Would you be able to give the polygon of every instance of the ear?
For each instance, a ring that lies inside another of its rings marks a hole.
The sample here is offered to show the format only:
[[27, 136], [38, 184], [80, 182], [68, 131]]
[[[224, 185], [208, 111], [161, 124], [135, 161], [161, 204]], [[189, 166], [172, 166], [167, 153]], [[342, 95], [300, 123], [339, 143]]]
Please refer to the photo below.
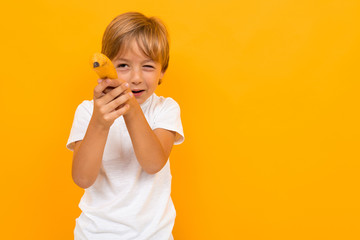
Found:
[[162, 79], [165, 73], [166, 72], [162, 71], [159, 77], [158, 85], [160, 85], [162, 83]]

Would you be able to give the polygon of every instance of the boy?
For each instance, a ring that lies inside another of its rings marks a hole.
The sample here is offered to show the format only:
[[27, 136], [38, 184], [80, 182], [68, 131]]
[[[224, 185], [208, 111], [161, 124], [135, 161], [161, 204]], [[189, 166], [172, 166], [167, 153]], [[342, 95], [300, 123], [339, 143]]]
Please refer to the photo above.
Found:
[[74, 152], [72, 174], [74, 182], [86, 190], [79, 205], [82, 212], [76, 223], [74, 234], [76, 239], [149, 239], [164, 240], [173, 239], [172, 233], [176, 212], [170, 195], [171, 189], [171, 177], [169, 157], [173, 144], [180, 144], [184, 140], [179, 105], [171, 98], [158, 97], [154, 92], [159, 84], [168, 66], [169, 56], [169, 48], [166, 28], [158, 19], [146, 17], [141, 13], [130, 12], [118, 16], [109, 25], [105, 31], [102, 43], [102, 52], [111, 59], [118, 73], [119, 79], [99, 79], [94, 91], [93, 101], [84, 101], [77, 108], [67, 147]]

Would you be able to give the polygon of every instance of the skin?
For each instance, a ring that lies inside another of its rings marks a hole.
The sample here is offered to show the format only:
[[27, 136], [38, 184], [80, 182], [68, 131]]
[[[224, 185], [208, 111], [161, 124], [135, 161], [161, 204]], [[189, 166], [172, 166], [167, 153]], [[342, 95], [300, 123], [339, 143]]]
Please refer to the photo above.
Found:
[[[118, 117], [123, 116], [133, 145], [135, 154], [140, 165], [149, 174], [154, 174], [161, 170], [166, 163], [171, 152], [175, 139], [175, 132], [159, 128], [154, 130], [151, 129], [141, 109], [140, 104], [144, 103], [154, 92], [158, 85], [158, 81], [162, 78], [164, 74], [161, 70], [161, 63], [152, 60], [145, 56], [139, 48], [137, 44], [133, 42], [128, 50], [121, 54], [119, 53], [112, 61], [117, 70], [119, 79], [99, 79], [98, 84], [94, 89], [94, 107], [93, 114], [86, 133], [84, 139], [75, 143], [72, 170], [72, 177], [75, 183], [80, 187], [85, 189], [89, 187], [95, 182], [100, 170], [103, 153], [110, 127]], [[130, 90], [138, 89], [145, 90], [140, 96], [135, 97]]]

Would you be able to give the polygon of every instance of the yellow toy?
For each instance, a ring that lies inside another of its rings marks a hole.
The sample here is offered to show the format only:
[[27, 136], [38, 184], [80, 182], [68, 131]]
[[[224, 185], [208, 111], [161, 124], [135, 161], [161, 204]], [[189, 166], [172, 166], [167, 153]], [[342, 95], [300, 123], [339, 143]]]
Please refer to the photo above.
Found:
[[93, 69], [98, 75], [101, 79], [109, 78], [112, 79], [116, 79], [118, 78], [116, 70], [114, 66], [109, 58], [103, 54], [99, 53], [95, 53], [92, 57], [90, 62]]

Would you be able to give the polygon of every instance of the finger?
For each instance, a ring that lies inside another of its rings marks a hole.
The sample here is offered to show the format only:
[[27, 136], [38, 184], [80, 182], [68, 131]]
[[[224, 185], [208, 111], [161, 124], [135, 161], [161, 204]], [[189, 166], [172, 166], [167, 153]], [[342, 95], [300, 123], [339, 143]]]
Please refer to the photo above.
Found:
[[109, 85], [103, 92], [104, 94], [105, 92], [105, 94], [109, 92], [115, 88], [126, 82], [127, 81], [125, 81], [121, 79], [110, 79], [111, 81]]
[[105, 94], [106, 94], [114, 89], [116, 87], [112, 87], [108, 86], [110, 87], [106, 87], [103, 92]]
[[[115, 88], [126, 82], [127, 81], [125, 81], [121, 79], [106, 79], [110, 81], [109, 82], [108, 88], [111, 89]], [[99, 79], [98, 82], [102, 80], [103, 79]]]
[[123, 115], [128, 112], [129, 108], [130, 110], [130, 106], [129, 104], [125, 104], [125, 105], [114, 111], [112, 111], [112, 112], [108, 114], [108, 117], [112, 119], [115, 119]]
[[[119, 86], [123, 83], [125, 83], [125, 81], [121, 79], [109, 79], [110, 81], [109, 85], [103, 90], [103, 93], [106, 94], [115, 88]], [[103, 79], [99, 79], [100, 81]]]
[[112, 90], [106, 94], [101, 98], [101, 102], [104, 104], [106, 104], [110, 102], [114, 99], [120, 95], [124, 94], [127, 89], [128, 89], [129, 85], [127, 83], [123, 83], [123, 84]]
[[110, 79], [111, 81], [109, 86], [112, 87], [116, 88], [117, 87], [121, 85], [126, 82], [127, 81], [125, 81], [121, 79]]
[[134, 95], [131, 93], [127, 93], [125, 94], [124, 94], [115, 99], [106, 105], [104, 109], [106, 112], [110, 112], [114, 110], [116, 110], [122, 107], [122, 105], [126, 105], [124, 104]]
[[110, 84], [110, 80], [108, 79], [102, 79], [102, 81], [97, 81], [100, 82], [94, 89], [94, 99], [100, 98], [102, 95], [103, 90]]

